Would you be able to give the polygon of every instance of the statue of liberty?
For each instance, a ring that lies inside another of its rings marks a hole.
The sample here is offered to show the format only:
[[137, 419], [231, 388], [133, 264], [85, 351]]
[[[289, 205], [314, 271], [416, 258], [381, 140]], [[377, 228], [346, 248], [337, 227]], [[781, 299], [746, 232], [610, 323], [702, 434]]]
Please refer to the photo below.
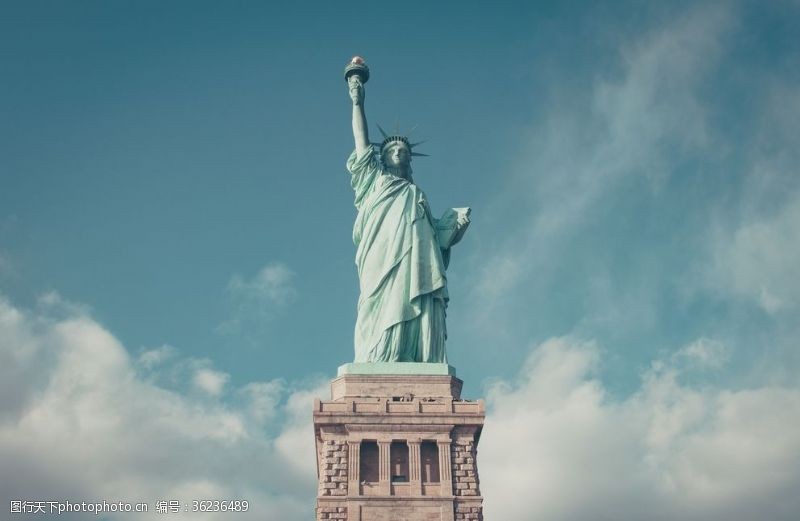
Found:
[[448, 299], [446, 271], [450, 256], [450, 248], [461, 239], [469, 223], [469, 208], [449, 209], [440, 220], [433, 217], [426, 196], [412, 178], [411, 157], [423, 155], [413, 151], [414, 145], [403, 135], [388, 135], [379, 127], [384, 138], [381, 143], [370, 144], [364, 107], [365, 97], [364, 85], [369, 78], [369, 70], [361, 57], [354, 57], [344, 72], [353, 106], [352, 121], [355, 149], [347, 161], [358, 212], [353, 231], [360, 288], [355, 335], [355, 362], [412, 362], [447, 363], [445, 344], [447, 334], [445, 320]]

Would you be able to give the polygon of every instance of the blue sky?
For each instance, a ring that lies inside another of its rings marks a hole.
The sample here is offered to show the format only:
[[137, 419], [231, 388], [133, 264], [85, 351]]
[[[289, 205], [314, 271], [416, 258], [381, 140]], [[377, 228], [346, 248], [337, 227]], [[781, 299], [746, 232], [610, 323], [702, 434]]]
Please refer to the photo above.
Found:
[[[472, 225], [451, 261], [448, 353], [471, 398], [488, 397], [489, 413], [480, 461], [487, 516], [530, 519], [511, 493], [538, 498], [541, 519], [578, 519], [599, 511], [614, 519], [638, 519], [655, 508], [667, 519], [795, 519], [800, 505], [789, 491], [800, 485], [800, 313], [800, 152], [800, 6], [797, 2], [545, 3], [406, 3], [396, 6], [299, 2], [279, 7], [257, 2], [114, 2], [3, 2], [0, 8], [0, 367], [0, 467], [26, 475], [11, 486], [11, 471], [0, 471], [4, 499], [32, 489], [43, 497], [119, 495], [124, 485], [149, 502], [155, 494], [231, 493], [293, 520], [309, 515], [314, 493], [313, 455], [310, 451], [309, 399], [323, 393], [337, 366], [351, 360], [357, 286], [350, 235], [355, 212], [344, 162], [353, 145], [343, 66], [353, 53], [366, 57], [373, 74], [367, 86], [367, 115], [375, 138], [377, 124], [414, 130], [430, 157], [414, 160], [415, 177], [438, 214], [452, 206], [472, 206]], [[131, 456], [152, 446], [173, 469], [156, 479]], [[91, 441], [102, 448], [83, 455], [90, 477], [67, 483], [77, 450]], [[235, 469], [256, 453], [263, 468], [290, 468], [286, 480]], [[122, 438], [125, 425], [142, 430], [125, 455], [109, 440]], [[232, 458], [197, 466], [190, 456], [223, 450]], [[55, 440], [65, 448], [45, 459], [36, 449]], [[507, 447], [536, 442], [525, 458]], [[24, 472], [23, 455], [40, 462]], [[609, 485], [607, 473], [627, 476]]]

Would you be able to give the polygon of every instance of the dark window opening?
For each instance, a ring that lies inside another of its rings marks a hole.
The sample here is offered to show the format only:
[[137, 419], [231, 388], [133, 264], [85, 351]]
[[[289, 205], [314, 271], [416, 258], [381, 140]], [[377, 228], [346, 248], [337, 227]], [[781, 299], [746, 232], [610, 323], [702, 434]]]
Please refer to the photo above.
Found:
[[377, 441], [361, 441], [360, 454], [359, 478], [361, 482], [376, 483], [379, 481], [379, 451]]
[[409, 481], [409, 454], [408, 445], [404, 442], [392, 442], [390, 448], [391, 482], [396, 483]]
[[438, 446], [435, 442], [425, 441], [420, 445], [420, 450], [422, 473], [422, 481], [428, 483], [436, 483], [440, 482], [439, 460]]

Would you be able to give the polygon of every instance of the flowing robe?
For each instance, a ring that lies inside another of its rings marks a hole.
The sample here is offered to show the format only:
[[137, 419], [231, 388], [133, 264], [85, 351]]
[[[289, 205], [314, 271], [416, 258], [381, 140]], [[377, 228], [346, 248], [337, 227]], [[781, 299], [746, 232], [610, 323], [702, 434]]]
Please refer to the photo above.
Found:
[[445, 342], [446, 337], [445, 312], [448, 297], [443, 252], [437, 239], [436, 224], [423, 191], [412, 182], [386, 172], [377, 159], [374, 150], [370, 149], [360, 160], [354, 151], [347, 161], [358, 212], [353, 231], [360, 288], [355, 335], [355, 362], [427, 362], [446, 363]]

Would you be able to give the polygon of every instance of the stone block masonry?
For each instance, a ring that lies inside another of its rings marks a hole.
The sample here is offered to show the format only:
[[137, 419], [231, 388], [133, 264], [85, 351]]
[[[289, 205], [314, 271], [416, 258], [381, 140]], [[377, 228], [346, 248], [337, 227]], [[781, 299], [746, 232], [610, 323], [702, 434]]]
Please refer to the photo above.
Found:
[[[323, 454], [318, 456], [319, 466], [319, 487], [318, 494], [324, 496], [343, 496], [347, 495], [348, 467], [347, 463], [348, 459], [346, 442], [338, 442], [331, 439], [324, 442], [323, 446]], [[325, 518], [328, 519], [337, 519], [335, 518]]]
[[453, 472], [454, 494], [457, 496], [479, 496], [479, 482], [477, 473], [476, 458], [476, 451], [474, 442], [470, 440], [459, 440], [451, 445], [451, 452], [453, 464]]

